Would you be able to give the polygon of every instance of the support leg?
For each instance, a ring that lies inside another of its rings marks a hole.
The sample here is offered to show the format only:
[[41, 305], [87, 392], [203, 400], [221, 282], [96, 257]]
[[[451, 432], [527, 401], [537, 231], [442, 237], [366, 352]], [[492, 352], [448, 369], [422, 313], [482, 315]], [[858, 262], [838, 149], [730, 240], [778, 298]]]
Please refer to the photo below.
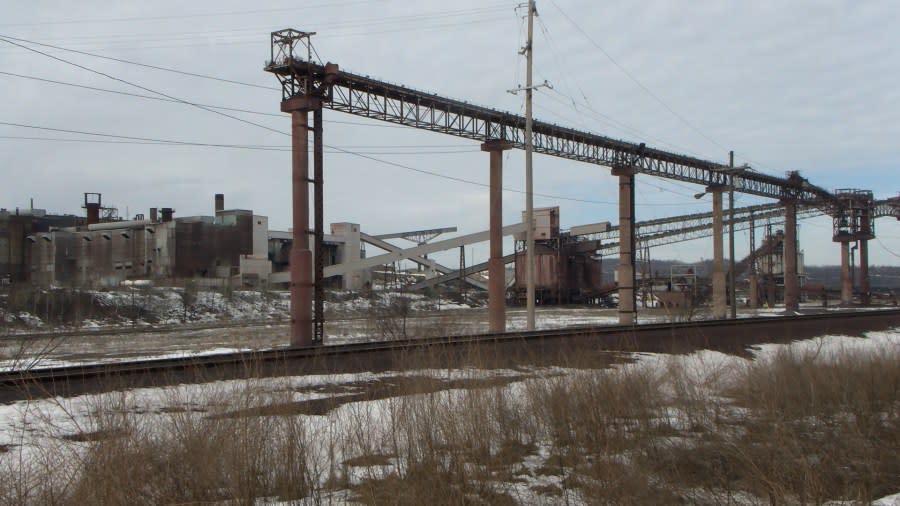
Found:
[[634, 178], [635, 170], [630, 167], [614, 167], [611, 174], [619, 177], [619, 253], [618, 276], [619, 311], [619, 324], [624, 325], [636, 324], [635, 292], [634, 237]]
[[489, 141], [482, 144], [481, 150], [490, 152], [489, 205], [490, 252], [488, 270], [489, 279], [488, 286], [488, 300], [489, 328], [491, 332], [505, 332], [505, 265], [503, 260], [502, 243], [502, 157], [503, 151], [511, 148], [505, 141]]
[[308, 112], [316, 107], [311, 107], [313, 100], [302, 97], [283, 101], [281, 107], [282, 111], [291, 113], [292, 119], [292, 219], [293, 223], [292, 246], [290, 256], [291, 278], [290, 288], [291, 292], [291, 333], [290, 342], [292, 346], [307, 346], [313, 344], [314, 337], [312, 312], [313, 292], [313, 270], [309, 236], [309, 183]]
[[724, 266], [723, 223], [722, 187], [710, 187], [706, 190], [712, 195], [713, 211], [713, 252], [712, 275], [712, 317], [716, 319], [725, 319], [727, 310], [726, 301], [726, 278]]
[[317, 344], [322, 344], [324, 340], [324, 220], [323, 212], [324, 204], [323, 182], [324, 176], [323, 171], [324, 157], [323, 142], [323, 116], [322, 107], [313, 110], [314, 116], [314, 216], [314, 232], [315, 246], [314, 263], [315, 267], [314, 276], [314, 324], [313, 341]]
[[785, 311], [792, 312], [799, 310], [799, 285], [797, 273], [797, 245], [796, 222], [796, 203], [792, 201], [786, 201], [785, 207], [784, 244], [783, 252], [784, 278], [784, 289]]
[[871, 302], [871, 291], [869, 274], [868, 269], [868, 240], [862, 238], [859, 242], [859, 271], [860, 279], [859, 283], [860, 289], [860, 300], [862, 305], [869, 305]]
[[840, 242], [841, 256], [841, 269], [840, 273], [841, 293], [841, 306], [850, 306], [852, 302], [852, 284], [850, 272], [849, 247], [849, 242], [845, 241]]

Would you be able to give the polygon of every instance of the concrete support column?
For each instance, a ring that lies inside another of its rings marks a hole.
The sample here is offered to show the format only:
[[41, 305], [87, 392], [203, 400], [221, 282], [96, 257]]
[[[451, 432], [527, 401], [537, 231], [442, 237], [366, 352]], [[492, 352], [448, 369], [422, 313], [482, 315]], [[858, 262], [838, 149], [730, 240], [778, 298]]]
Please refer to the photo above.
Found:
[[869, 305], [871, 302], [871, 290], [868, 269], [868, 240], [862, 238], [859, 242], [859, 274], [860, 278], [859, 282], [860, 296], [861, 305]]
[[489, 244], [490, 252], [488, 266], [488, 304], [489, 328], [491, 332], [505, 332], [505, 289], [506, 285], [505, 266], [503, 259], [502, 224], [502, 152], [511, 148], [507, 142], [499, 140], [490, 140], [482, 144], [481, 149], [490, 153], [489, 202]]
[[632, 325], [636, 323], [635, 289], [634, 214], [634, 176], [636, 172], [633, 167], [620, 166], [612, 168], [611, 175], [619, 177], [619, 262], [618, 267], [619, 321], [620, 325]]
[[840, 285], [841, 283], [841, 305], [848, 306], [852, 304], [852, 280], [850, 271], [849, 250], [849, 242], [845, 241], [840, 242], [841, 256]]
[[724, 266], [723, 223], [723, 211], [722, 194], [724, 187], [719, 186], [707, 187], [706, 191], [712, 195], [713, 212], [713, 251], [712, 274], [712, 317], [716, 319], [724, 319], [727, 313], [726, 292], [726, 275]]
[[308, 346], [314, 343], [312, 306], [313, 298], [313, 268], [309, 237], [309, 183], [308, 112], [321, 106], [321, 100], [309, 97], [297, 97], [282, 101], [281, 110], [291, 114], [292, 122], [292, 221], [293, 225], [292, 244], [290, 255], [291, 281], [290, 285], [291, 297], [290, 316], [291, 314], [290, 341], [291, 346]]
[[784, 239], [783, 258], [784, 274], [784, 291], [785, 311], [790, 312], [799, 310], [799, 285], [797, 271], [797, 233], [796, 202], [792, 201], [783, 201], [785, 208]]

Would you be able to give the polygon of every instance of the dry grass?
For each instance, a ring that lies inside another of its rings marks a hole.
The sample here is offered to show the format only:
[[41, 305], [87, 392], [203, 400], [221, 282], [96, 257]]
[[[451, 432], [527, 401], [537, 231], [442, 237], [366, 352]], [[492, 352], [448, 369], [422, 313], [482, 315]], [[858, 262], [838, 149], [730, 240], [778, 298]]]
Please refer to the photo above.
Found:
[[[20, 446], [6, 446], [0, 454], [0, 504], [253, 504], [262, 498], [320, 504], [350, 500], [369, 505], [386, 504], [822, 504], [829, 500], [869, 501], [900, 490], [900, 353], [896, 348], [874, 353], [806, 353], [786, 350], [754, 363], [735, 359], [735, 368], [695, 370], [688, 359], [676, 357], [655, 365], [642, 362], [609, 369], [532, 370], [514, 380], [491, 381], [483, 376], [501, 358], [473, 349], [466, 361], [481, 362], [479, 368], [457, 370], [452, 376], [417, 375], [415, 366], [367, 386], [355, 381], [342, 388], [352, 395], [343, 402], [332, 402], [312, 416], [266, 407], [292, 405], [298, 390], [287, 383], [246, 382], [230, 388], [210, 386], [192, 394], [175, 394], [153, 413], [141, 413], [130, 393], [101, 397], [88, 416], [70, 413], [77, 431], [68, 426], [43, 446], [26, 451]], [[571, 361], [585, 367], [581, 354], [573, 349]], [[430, 357], [428, 365], [445, 357]]]

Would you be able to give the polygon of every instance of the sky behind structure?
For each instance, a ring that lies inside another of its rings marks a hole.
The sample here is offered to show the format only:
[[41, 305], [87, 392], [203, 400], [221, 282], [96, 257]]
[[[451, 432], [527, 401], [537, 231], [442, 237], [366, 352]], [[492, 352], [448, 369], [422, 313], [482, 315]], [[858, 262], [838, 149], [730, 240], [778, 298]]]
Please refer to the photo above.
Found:
[[[104, 200], [131, 216], [154, 207], [175, 207], [177, 216], [212, 214], [212, 194], [225, 192], [227, 208], [247, 208], [268, 216], [273, 229], [290, 227], [289, 116], [279, 113], [280, 92], [274, 77], [262, 70], [269, 53], [269, 32], [288, 27], [317, 32], [313, 40], [319, 56], [347, 70], [487, 106], [521, 113], [523, 98], [506, 92], [524, 82], [524, 59], [517, 54], [525, 39], [524, 11], [516, 1], [312, 1], [78, 2], [4, 2], [0, 35], [30, 50], [0, 40], [0, 80], [6, 100], [0, 103], [0, 206], [25, 207], [33, 196], [37, 207], [59, 212], [80, 212], [82, 192], [103, 192]], [[821, 187], [871, 189], [879, 199], [900, 193], [896, 164], [900, 150], [900, 6], [890, 1], [715, 2], [539, 0], [535, 36], [535, 81], [553, 84], [535, 93], [535, 118], [724, 163], [732, 149], [738, 162], [775, 176], [794, 169]], [[455, 225], [462, 234], [487, 229], [488, 157], [475, 142], [325, 110], [325, 170], [326, 222], [355, 221], [371, 234]], [[563, 227], [617, 219], [616, 181], [604, 167], [535, 155], [535, 206], [560, 205]], [[637, 220], [710, 210], [710, 198], [694, 199], [698, 186], [638, 175]], [[837, 264], [840, 250], [831, 241], [830, 218], [801, 221], [800, 240], [808, 264]], [[524, 154], [514, 150], [505, 157], [504, 223], [518, 222], [524, 201]], [[873, 264], [900, 264], [900, 224], [885, 218], [878, 220], [870, 255]], [[709, 239], [659, 248], [652, 256], [693, 260], [712, 256]], [[238, 84], [105, 59], [61, 48], [233, 81]], [[746, 233], [737, 234], [737, 256], [747, 253]], [[738, 206], [765, 202], [757, 197], [739, 195]], [[486, 260], [486, 249], [474, 248], [469, 262]], [[176, 101], [231, 108], [208, 110]], [[472, 181], [470, 185], [421, 171]]]

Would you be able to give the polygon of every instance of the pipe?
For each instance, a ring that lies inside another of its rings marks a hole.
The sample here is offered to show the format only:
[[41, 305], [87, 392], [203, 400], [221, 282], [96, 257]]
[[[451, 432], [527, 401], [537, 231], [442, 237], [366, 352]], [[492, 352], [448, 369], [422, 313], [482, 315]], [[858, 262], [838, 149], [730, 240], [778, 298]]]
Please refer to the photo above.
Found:
[[123, 229], [140, 229], [152, 224], [152, 220], [131, 220], [127, 221], [124, 221], [90, 224], [86, 227], [90, 231], [110, 230]]

